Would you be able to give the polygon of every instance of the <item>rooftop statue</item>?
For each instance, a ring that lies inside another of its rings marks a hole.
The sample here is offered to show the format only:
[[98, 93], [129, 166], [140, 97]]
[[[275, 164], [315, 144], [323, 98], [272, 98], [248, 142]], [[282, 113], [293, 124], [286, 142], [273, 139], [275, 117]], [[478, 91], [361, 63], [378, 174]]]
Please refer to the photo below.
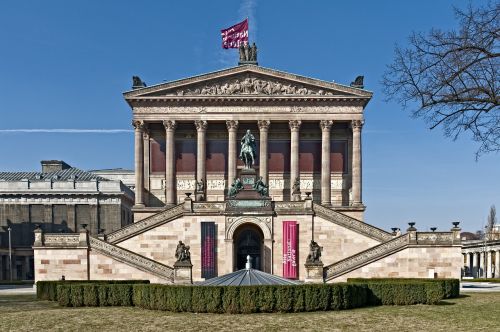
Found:
[[132, 78], [133, 82], [132, 87], [134, 89], [145, 87], [146, 87], [146, 83], [145, 82], [141, 80], [139, 76], [133, 76]]
[[251, 169], [252, 167], [255, 162], [255, 154], [256, 148], [255, 137], [251, 134], [250, 130], [247, 130], [246, 134], [242, 137], [241, 142], [241, 149], [239, 157], [244, 163], [245, 165], [245, 169]]

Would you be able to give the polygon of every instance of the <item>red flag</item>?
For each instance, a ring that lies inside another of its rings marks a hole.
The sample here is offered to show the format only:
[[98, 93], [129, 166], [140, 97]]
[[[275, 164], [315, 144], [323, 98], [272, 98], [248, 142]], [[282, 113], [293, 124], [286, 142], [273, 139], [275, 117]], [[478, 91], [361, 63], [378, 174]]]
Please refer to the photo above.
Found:
[[233, 48], [239, 48], [240, 45], [245, 42], [248, 43], [248, 19], [241, 22], [226, 29], [221, 30], [222, 40], [222, 46], [224, 49]]

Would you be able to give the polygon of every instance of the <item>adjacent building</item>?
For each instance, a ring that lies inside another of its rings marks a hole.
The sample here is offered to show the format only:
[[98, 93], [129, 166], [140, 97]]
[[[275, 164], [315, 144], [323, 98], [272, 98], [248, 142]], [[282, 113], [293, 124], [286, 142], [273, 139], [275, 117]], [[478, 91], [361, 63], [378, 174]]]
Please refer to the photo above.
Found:
[[[133, 219], [131, 209], [134, 203], [134, 192], [118, 179], [109, 179], [96, 173], [84, 171], [69, 165], [63, 161], [55, 160], [41, 161], [42, 168], [40, 172], [0, 172], [0, 279], [33, 279], [34, 275], [33, 251], [32, 247], [34, 240], [33, 230], [39, 225], [46, 232], [62, 234], [72, 233], [78, 230], [82, 224], [86, 224], [90, 234], [109, 233], [117, 230], [131, 223]], [[9, 254], [9, 244], [11, 249]]]

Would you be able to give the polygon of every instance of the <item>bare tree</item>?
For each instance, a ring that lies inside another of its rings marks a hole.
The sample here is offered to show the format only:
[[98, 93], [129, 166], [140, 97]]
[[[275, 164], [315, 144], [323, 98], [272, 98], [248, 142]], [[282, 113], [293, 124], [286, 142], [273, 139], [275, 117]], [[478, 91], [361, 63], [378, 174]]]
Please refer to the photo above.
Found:
[[490, 207], [490, 211], [487, 220], [487, 224], [485, 228], [486, 230], [486, 236], [488, 240], [491, 240], [492, 239], [492, 235], [493, 229], [497, 221], [496, 213], [496, 209], [495, 205], [493, 205]]
[[500, 2], [496, 1], [479, 8], [469, 7], [464, 11], [455, 8], [455, 13], [459, 23], [459, 30], [443, 31], [433, 28], [428, 34], [414, 33], [409, 37], [409, 44], [405, 49], [396, 45], [394, 62], [387, 67], [382, 82], [387, 100], [396, 100], [404, 107], [418, 105], [412, 112], [413, 116], [422, 118], [429, 124], [431, 130], [441, 125], [446, 136], [456, 139], [463, 133], [471, 133], [474, 140], [481, 143], [475, 157], [488, 152], [500, 151], [500, 111], [499, 107], [500, 97], [499, 71], [500, 63]]

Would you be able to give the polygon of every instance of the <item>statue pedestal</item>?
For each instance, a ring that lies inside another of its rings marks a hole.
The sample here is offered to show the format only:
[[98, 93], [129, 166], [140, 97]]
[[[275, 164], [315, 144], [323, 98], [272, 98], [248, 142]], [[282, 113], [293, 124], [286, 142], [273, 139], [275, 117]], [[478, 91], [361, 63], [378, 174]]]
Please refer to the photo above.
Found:
[[323, 270], [324, 264], [321, 262], [317, 263], [306, 263], [305, 266], [306, 270], [306, 274], [305, 283], [324, 283]]
[[298, 193], [293, 193], [292, 196], [292, 201], [301, 201], [301, 194], [300, 192]]
[[174, 265], [174, 284], [192, 284], [192, 264], [189, 262], [176, 262]]

